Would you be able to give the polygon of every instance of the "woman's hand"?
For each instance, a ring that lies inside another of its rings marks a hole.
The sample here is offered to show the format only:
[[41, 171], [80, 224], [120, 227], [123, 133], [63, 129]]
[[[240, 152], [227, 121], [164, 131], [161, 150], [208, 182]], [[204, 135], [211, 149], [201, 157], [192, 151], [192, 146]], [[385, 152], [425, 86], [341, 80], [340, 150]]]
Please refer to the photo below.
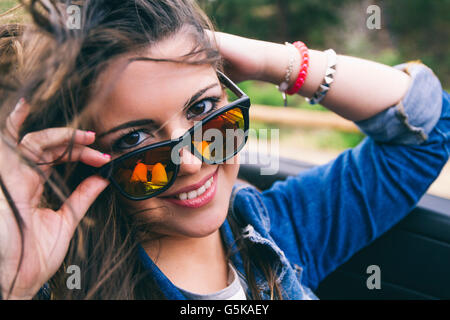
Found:
[[[22, 161], [16, 152], [7, 144], [11, 144], [34, 162], [52, 162], [64, 153], [74, 134], [74, 148], [70, 159], [67, 153], [59, 162], [80, 161], [88, 165], [98, 167], [108, 162], [111, 158], [86, 146], [94, 142], [96, 134], [68, 128], [53, 128], [27, 134], [19, 143], [18, 132], [29, 112], [29, 105], [22, 99], [7, 119], [6, 129], [0, 142], [0, 175], [3, 183], [20, 214], [19, 218], [23, 223], [23, 246], [21, 239], [21, 234], [13, 212], [8, 204], [9, 200], [2, 186], [0, 194], [0, 282], [3, 299], [31, 299], [44, 283], [55, 273], [62, 263], [68, 249], [69, 243], [78, 224], [90, 206], [107, 185], [108, 181], [98, 176], [92, 176], [84, 180], [70, 196], [57, 212], [40, 206], [45, 178], [50, 176], [51, 165], [39, 165], [44, 177]], [[14, 281], [14, 286], [11, 295], [7, 295]]]

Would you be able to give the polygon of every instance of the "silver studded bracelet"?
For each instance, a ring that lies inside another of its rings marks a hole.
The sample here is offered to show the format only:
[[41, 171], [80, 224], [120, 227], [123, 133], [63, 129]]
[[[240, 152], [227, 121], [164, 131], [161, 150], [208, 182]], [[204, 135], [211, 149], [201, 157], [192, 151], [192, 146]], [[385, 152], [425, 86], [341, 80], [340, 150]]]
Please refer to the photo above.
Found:
[[334, 81], [334, 74], [336, 73], [337, 55], [333, 49], [329, 49], [323, 52], [327, 55], [327, 67], [325, 75], [323, 80], [317, 91], [313, 95], [310, 99], [306, 98], [307, 101], [312, 105], [320, 103], [325, 97], [329, 90], [331, 85]]

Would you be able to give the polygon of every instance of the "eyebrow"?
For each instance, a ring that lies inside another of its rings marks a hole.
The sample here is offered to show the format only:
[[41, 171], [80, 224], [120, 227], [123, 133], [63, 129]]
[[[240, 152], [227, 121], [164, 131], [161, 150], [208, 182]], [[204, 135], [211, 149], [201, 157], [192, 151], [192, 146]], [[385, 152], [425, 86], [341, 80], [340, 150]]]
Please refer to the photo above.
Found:
[[[104, 137], [115, 132], [125, 129], [135, 127], [149, 125], [155, 125], [155, 121], [151, 119], [141, 119], [139, 120], [135, 120], [124, 123], [98, 135], [97, 134], [97, 139], [103, 138]], [[214, 83], [200, 90], [191, 97], [183, 106], [182, 111], [186, 110], [189, 106], [193, 103], [207, 91], [219, 85], [218, 83]]]
[[98, 135], [97, 134], [97, 139], [99, 139], [105, 137], [105, 136], [121, 130], [129, 128], [134, 127], [149, 125], [153, 125], [155, 124], [154, 120], [150, 119], [139, 119], [141, 120], [136, 120], [125, 123], [111, 129], [105, 132]]

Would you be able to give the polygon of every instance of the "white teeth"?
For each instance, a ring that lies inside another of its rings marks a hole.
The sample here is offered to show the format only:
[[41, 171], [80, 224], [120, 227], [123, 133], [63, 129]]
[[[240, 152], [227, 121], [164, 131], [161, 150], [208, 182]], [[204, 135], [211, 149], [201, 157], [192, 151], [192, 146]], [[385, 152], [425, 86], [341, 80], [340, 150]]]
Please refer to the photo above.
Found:
[[188, 194], [186, 193], [182, 193], [178, 195], [179, 199], [182, 200], [186, 200], [188, 198]]
[[197, 194], [199, 195], [203, 194], [206, 190], [206, 186], [202, 186], [197, 190]]
[[192, 191], [188, 192], [188, 199], [193, 199], [197, 197], [197, 191], [193, 190], [195, 191]]
[[180, 193], [177, 197], [181, 200], [193, 199], [201, 195], [206, 192], [206, 190], [210, 188], [212, 185], [213, 181], [213, 177], [211, 177], [211, 178], [207, 180], [205, 184], [197, 189], [189, 192], [187, 193]]

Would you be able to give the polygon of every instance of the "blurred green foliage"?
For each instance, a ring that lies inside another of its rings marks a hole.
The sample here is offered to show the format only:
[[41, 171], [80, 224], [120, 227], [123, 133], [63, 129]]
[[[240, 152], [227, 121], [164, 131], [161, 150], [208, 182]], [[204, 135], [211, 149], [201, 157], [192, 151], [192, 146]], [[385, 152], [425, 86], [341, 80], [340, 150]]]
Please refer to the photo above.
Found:
[[352, 0], [342, 0], [338, 1], [332, 0], [232, 0], [198, 0], [209, 16], [220, 29], [227, 32], [233, 33], [252, 38], [256, 38], [271, 41], [294, 41], [298, 39], [314, 38], [314, 43], [317, 45], [325, 40], [321, 31], [329, 25], [339, 25], [339, 18], [337, 14], [338, 8], [343, 4]]
[[26, 20], [24, 10], [23, 8], [20, 8], [11, 12], [12, 13], [2, 16], [1, 15], [4, 13], [8, 10], [18, 5], [20, 1], [16, 0], [0, 0], [0, 19], [0, 24], [13, 23], [22, 23]]
[[382, 2], [383, 9], [386, 13], [386, 24], [389, 30], [393, 40], [401, 56], [406, 60], [419, 59], [432, 68], [435, 73], [439, 76], [446, 88], [450, 87], [450, 0], [435, 0], [431, 1], [421, 0], [394, 0]]
[[17, 1], [13, 0], [1, 0], [0, 3], [0, 13], [3, 12], [17, 4]]

